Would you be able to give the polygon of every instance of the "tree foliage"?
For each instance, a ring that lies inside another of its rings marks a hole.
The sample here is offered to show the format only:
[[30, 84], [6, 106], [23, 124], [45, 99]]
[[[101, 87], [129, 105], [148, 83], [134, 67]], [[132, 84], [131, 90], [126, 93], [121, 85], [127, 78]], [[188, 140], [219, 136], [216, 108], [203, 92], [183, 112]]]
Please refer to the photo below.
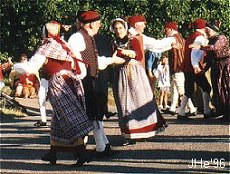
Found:
[[51, 20], [56, 20], [66, 24], [74, 24], [75, 22], [76, 13], [80, 11], [92, 9], [99, 11], [102, 17], [103, 27], [100, 31], [105, 34], [109, 34], [109, 26], [111, 20], [117, 17], [125, 17], [138, 14], [142, 14], [146, 17], [148, 24], [145, 34], [158, 38], [164, 37], [163, 28], [166, 21], [174, 21], [178, 22], [180, 31], [185, 38], [191, 31], [188, 27], [189, 23], [193, 22], [198, 17], [208, 20], [219, 19], [222, 21], [221, 30], [229, 37], [230, 28], [229, 13], [230, 15], [229, 0], [168, 0], [89, 0], [16, 0], [2, 0], [1, 5], [1, 40], [0, 61], [7, 56], [14, 56], [16, 61], [18, 56], [22, 53], [28, 54], [29, 56], [33, 54], [40, 42], [42, 27], [45, 23]]

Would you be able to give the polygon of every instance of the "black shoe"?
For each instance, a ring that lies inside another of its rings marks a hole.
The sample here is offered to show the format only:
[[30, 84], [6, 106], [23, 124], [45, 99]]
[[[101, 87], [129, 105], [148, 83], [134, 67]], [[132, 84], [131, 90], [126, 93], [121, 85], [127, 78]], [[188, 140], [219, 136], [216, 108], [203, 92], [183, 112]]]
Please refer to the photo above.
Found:
[[90, 155], [87, 153], [86, 154], [82, 154], [79, 156], [77, 161], [75, 165], [73, 166], [78, 167], [80, 167], [84, 165], [84, 163], [87, 163], [85, 162], [90, 163], [88, 162], [92, 161], [92, 156], [88, 156]]
[[167, 113], [174, 116], [174, 115], [178, 114], [174, 111], [167, 110]]
[[84, 165], [85, 162], [89, 163], [91, 160], [92, 159], [80, 158], [79, 158], [74, 166], [76, 167], [80, 167]]
[[80, 152], [75, 152], [74, 151], [73, 156], [76, 160], [79, 158], [80, 154]]
[[177, 118], [178, 120], [187, 121], [192, 120], [186, 116], [184, 116], [178, 115]]
[[114, 112], [107, 112], [105, 115], [105, 116], [108, 120], [109, 118], [116, 115], [118, 113]]
[[34, 126], [39, 127], [46, 126], [48, 124], [45, 122], [43, 122], [41, 120], [37, 121], [34, 125]]
[[188, 116], [196, 116], [197, 115], [197, 111], [193, 112], [189, 112], [184, 115]]
[[222, 121], [228, 123], [229, 123], [230, 119], [229, 116], [224, 116], [226, 115], [222, 116], [223, 117], [219, 118], [215, 120]]
[[110, 144], [106, 144], [105, 150], [107, 151], [111, 151], [111, 147]]
[[163, 111], [165, 114], [169, 114], [173, 116], [174, 116], [178, 113], [174, 111], [170, 111], [168, 108], [167, 110]]
[[44, 161], [49, 161], [51, 165], [52, 163], [52, 165], [56, 164], [57, 158], [56, 153], [49, 152], [40, 159]]
[[104, 151], [100, 152], [96, 152], [96, 155], [95, 156], [100, 159], [108, 157], [110, 157], [119, 153], [119, 151], [111, 150], [107, 150], [105, 149]]
[[219, 116], [220, 115], [215, 112], [211, 110], [210, 114], [202, 114], [204, 115], [204, 119], [209, 119], [219, 117]]
[[126, 140], [125, 144], [124, 142], [123, 145], [123, 146], [134, 145], [136, 144], [136, 141], [132, 140]]

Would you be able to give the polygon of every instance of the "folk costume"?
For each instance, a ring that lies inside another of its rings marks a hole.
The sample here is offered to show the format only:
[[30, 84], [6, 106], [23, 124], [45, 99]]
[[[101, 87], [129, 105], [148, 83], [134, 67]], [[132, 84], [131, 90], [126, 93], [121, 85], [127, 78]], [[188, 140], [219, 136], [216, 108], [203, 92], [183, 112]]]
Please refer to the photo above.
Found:
[[[169, 63], [171, 79], [171, 105], [169, 109], [169, 113], [173, 115], [177, 114], [176, 113], [176, 108], [178, 101], [179, 97], [182, 98], [184, 94], [184, 83], [185, 79], [183, 70], [184, 66], [184, 57], [185, 45], [185, 41], [182, 37], [178, 31], [178, 28], [177, 23], [173, 22], [167, 22], [164, 27], [167, 35], [167, 30], [171, 28], [171, 32], [166, 36], [169, 37], [175, 38], [175, 42], [179, 44], [180, 44], [180, 48], [172, 48], [172, 49], [168, 51]], [[187, 105], [191, 114], [195, 114], [196, 113], [196, 109], [193, 104], [191, 98], [189, 98], [188, 101]]]
[[85, 93], [86, 105], [86, 112], [89, 118], [92, 120], [95, 127], [93, 131], [93, 135], [96, 143], [96, 156], [100, 158], [113, 155], [113, 153], [110, 147], [110, 144], [106, 135], [104, 131], [103, 124], [102, 120], [105, 113], [104, 107], [100, 99], [100, 92], [98, 88], [99, 84], [99, 71], [105, 69], [108, 65], [112, 63], [112, 59], [104, 56], [99, 56], [95, 41], [94, 36], [98, 31], [92, 34], [89, 33], [90, 28], [86, 28], [94, 22], [99, 22], [100, 16], [98, 12], [90, 10], [82, 13], [79, 15], [78, 20], [82, 23], [82, 27], [75, 33], [69, 38], [68, 42], [71, 46], [74, 51], [76, 52], [80, 51], [80, 56], [87, 64], [84, 74], [83, 80], [82, 80]]
[[212, 23], [207, 23], [206, 26], [209, 30], [213, 30], [215, 33], [212, 37], [211, 35], [209, 41], [209, 45], [201, 48], [202, 50], [206, 51], [209, 56], [208, 58], [213, 60], [213, 64], [211, 66], [211, 79], [212, 83], [213, 91], [214, 104], [216, 109], [217, 115], [223, 115], [223, 117], [222, 117], [225, 121], [229, 121], [230, 111], [230, 76], [229, 78], [230, 70], [230, 60], [229, 55], [230, 57], [229, 41], [226, 37], [225, 35], [219, 33], [219, 29], [216, 24]]
[[[173, 43], [175, 39], [171, 37], [169, 37], [161, 39], [156, 39], [152, 37], [147, 36], [144, 34], [143, 33], [146, 26], [146, 20], [144, 16], [142, 15], [135, 15], [137, 16], [132, 16], [128, 18], [129, 32], [132, 36], [134, 36], [138, 39], [141, 44], [142, 50], [146, 51], [150, 51], [155, 53], [156, 54], [160, 54], [165, 51], [170, 50], [172, 47], [172, 43]], [[151, 86], [152, 92], [154, 93], [156, 78], [151, 68], [148, 67], [152, 67], [152, 65], [147, 64], [147, 66], [145, 65], [147, 61], [148, 64], [149, 62], [149, 60], [147, 60], [143, 59], [142, 62], [143, 67], [146, 68], [147, 75], [149, 79], [149, 82]]]
[[[144, 56], [142, 48], [139, 41], [136, 37], [130, 37], [130, 39], [127, 35], [123, 38], [116, 37], [114, 41], [114, 50], [118, 50], [117, 56], [123, 58], [124, 62], [115, 66], [114, 71], [114, 95], [116, 104], [118, 111], [118, 115], [119, 127], [120, 127], [122, 136], [126, 138], [129, 142], [129, 139], [133, 140], [137, 139], [148, 138], [155, 136], [161, 129], [165, 127], [165, 121], [158, 111], [157, 107], [146, 73], [144, 68], [142, 62]], [[112, 28], [115, 22], [118, 21], [122, 22], [125, 27], [127, 22], [119, 18], [114, 20], [113, 20], [111, 24]], [[119, 51], [119, 47], [130, 52], [130, 56], [125, 55]]]
[[194, 82], [195, 82], [201, 87], [202, 91], [203, 102], [204, 108], [203, 115], [204, 113], [204, 118], [208, 118], [211, 114], [211, 110], [209, 106], [211, 87], [204, 73], [196, 74], [195, 69], [200, 66], [199, 65], [200, 60], [204, 57], [204, 51], [197, 49], [193, 49], [189, 48], [189, 44], [196, 43], [200, 45], [207, 45], [208, 40], [207, 39], [204, 30], [206, 21], [203, 20], [199, 18], [195, 20], [193, 24], [196, 29], [197, 30], [193, 33], [186, 39], [185, 44], [185, 53], [184, 66], [183, 70], [185, 77], [185, 94], [183, 98], [182, 99], [180, 108], [178, 114], [178, 119], [188, 119], [185, 115], [185, 108], [189, 98], [193, 98], [192, 97], [194, 90]]
[[[76, 70], [79, 74], [80, 70], [76, 58], [71, 52], [67, 43], [58, 36], [52, 35], [52, 37], [47, 38], [38, 49], [35, 54], [27, 64], [15, 64], [15, 70], [20, 71], [29, 71], [30, 73], [41, 68], [42, 67], [44, 72], [44, 76], [48, 81], [48, 97], [53, 108], [53, 112], [54, 114], [51, 119], [50, 136], [51, 149], [50, 149], [49, 153], [42, 157], [42, 160], [55, 164], [57, 159], [56, 154], [59, 151], [75, 151], [78, 155], [76, 156], [78, 159], [76, 166], [82, 166], [86, 160], [87, 162], [86, 155], [85, 144], [84, 139], [94, 127], [85, 112], [85, 103], [84, 92], [81, 81], [77, 74], [72, 71], [72, 63], [75, 61]], [[60, 24], [56, 22], [51, 22], [46, 24], [46, 28], [52, 30], [60, 29]]]

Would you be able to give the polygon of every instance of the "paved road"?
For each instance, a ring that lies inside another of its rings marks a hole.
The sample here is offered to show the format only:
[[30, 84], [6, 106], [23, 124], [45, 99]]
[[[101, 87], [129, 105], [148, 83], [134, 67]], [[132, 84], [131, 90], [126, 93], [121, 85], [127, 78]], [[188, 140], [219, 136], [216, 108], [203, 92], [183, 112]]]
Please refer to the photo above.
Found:
[[[112, 158], [101, 160], [94, 160], [80, 168], [71, 167], [75, 162], [71, 153], [59, 153], [58, 158], [57, 165], [51, 165], [39, 159], [49, 150], [49, 127], [41, 128], [37, 128], [32, 125], [39, 119], [39, 113], [37, 99], [21, 99], [18, 101], [27, 107], [30, 116], [18, 118], [6, 117], [1, 116], [1, 125], [0, 129], [1, 133], [1, 173], [12, 173], [19, 174], [24, 173], [33, 174], [38, 173], [47, 174], [100, 173], [228, 173], [230, 168], [229, 163], [229, 124], [224, 123], [215, 119], [211, 120], [204, 120], [201, 115], [194, 117], [192, 121], [186, 122], [176, 121], [176, 117], [172, 117], [168, 115], [164, 115], [170, 126], [163, 132], [146, 142], [139, 142], [135, 145], [129, 146], [122, 146], [123, 141], [118, 128], [116, 116], [104, 121], [105, 130], [112, 145], [112, 148], [120, 151], [120, 153]], [[91, 149], [95, 149], [94, 141], [91, 133], [87, 148]], [[48, 105], [49, 120], [52, 113], [50, 105]]]

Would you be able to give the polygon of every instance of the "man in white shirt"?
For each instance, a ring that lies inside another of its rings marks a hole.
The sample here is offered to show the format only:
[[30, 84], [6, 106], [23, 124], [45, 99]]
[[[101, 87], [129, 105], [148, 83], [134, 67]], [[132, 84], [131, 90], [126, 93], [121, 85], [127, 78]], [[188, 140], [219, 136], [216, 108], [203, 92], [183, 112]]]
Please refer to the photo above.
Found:
[[80, 30], [72, 35], [69, 39], [68, 42], [75, 54], [81, 56], [82, 60], [88, 65], [86, 67], [85, 64], [79, 63], [80, 66], [84, 66], [85, 70], [82, 74], [82, 80], [85, 93], [86, 105], [86, 110], [87, 114], [91, 120], [93, 120], [94, 127], [93, 134], [96, 144], [96, 157], [101, 158], [108, 156], [114, 155], [116, 152], [111, 150], [109, 142], [105, 134], [102, 121], [104, 115], [98, 111], [101, 106], [99, 106], [99, 100], [100, 96], [97, 91], [96, 88], [98, 80], [99, 71], [106, 68], [110, 64], [112, 64], [114, 59], [110, 57], [110, 58], [103, 56], [98, 56], [97, 49], [94, 37], [98, 32], [101, 26], [101, 22], [99, 13], [91, 10], [81, 13], [77, 19], [81, 22], [82, 26]]
[[204, 114], [204, 118], [208, 118], [213, 115], [211, 115], [211, 110], [209, 106], [210, 95], [211, 87], [204, 73], [202, 73], [200, 66], [199, 68], [199, 63], [201, 59], [205, 56], [203, 50], [197, 49], [191, 49], [188, 45], [195, 43], [203, 46], [207, 45], [208, 41], [207, 36], [206, 38], [205, 27], [206, 21], [202, 20], [204, 19], [196, 19], [193, 24], [195, 29], [196, 29], [194, 33], [193, 33], [186, 39], [185, 46], [185, 56], [184, 71], [183, 69], [185, 76], [185, 94], [181, 102], [181, 104], [178, 115], [178, 119], [182, 119], [186, 120], [188, 119], [185, 115], [185, 108], [188, 101], [188, 98], [191, 98], [193, 94], [194, 90], [194, 82], [196, 82], [202, 90], [202, 94], [203, 100], [204, 109], [203, 114]]
[[[183, 71], [184, 59], [185, 40], [184, 39], [180, 34], [178, 31], [178, 27], [177, 23], [173, 22], [168, 22], [167, 24], [166, 22], [164, 29], [165, 29], [165, 33], [167, 37], [174, 37], [176, 40], [181, 46], [180, 48], [176, 49], [170, 49], [168, 53], [170, 70], [171, 80], [171, 93], [172, 91], [171, 100], [171, 105], [169, 109], [169, 113], [173, 115], [177, 114], [176, 113], [176, 107], [178, 102], [179, 96], [181, 100], [184, 94], [184, 83], [185, 79]], [[196, 109], [193, 104], [191, 98], [189, 98], [188, 101], [188, 106], [190, 113], [188, 114], [192, 115], [196, 115]]]
[[[132, 16], [128, 18], [128, 22], [129, 28], [130, 26], [129, 33], [133, 36], [134, 36], [138, 38], [142, 46], [143, 51], [149, 50], [150, 51], [157, 53], [161, 53], [168, 50], [172, 49], [172, 47], [176, 47], [180, 46], [176, 44], [176, 41], [174, 37], [169, 37], [161, 39], [156, 39], [152, 37], [147, 36], [143, 34], [144, 30], [146, 27], [146, 20], [144, 16], [142, 15], [138, 15], [136, 16]], [[155, 81], [156, 79], [152, 71], [152, 70], [147, 68], [147, 74], [149, 78], [150, 83], [153, 93], [154, 91], [155, 85]], [[142, 64], [145, 68], [145, 59], [143, 59]]]

